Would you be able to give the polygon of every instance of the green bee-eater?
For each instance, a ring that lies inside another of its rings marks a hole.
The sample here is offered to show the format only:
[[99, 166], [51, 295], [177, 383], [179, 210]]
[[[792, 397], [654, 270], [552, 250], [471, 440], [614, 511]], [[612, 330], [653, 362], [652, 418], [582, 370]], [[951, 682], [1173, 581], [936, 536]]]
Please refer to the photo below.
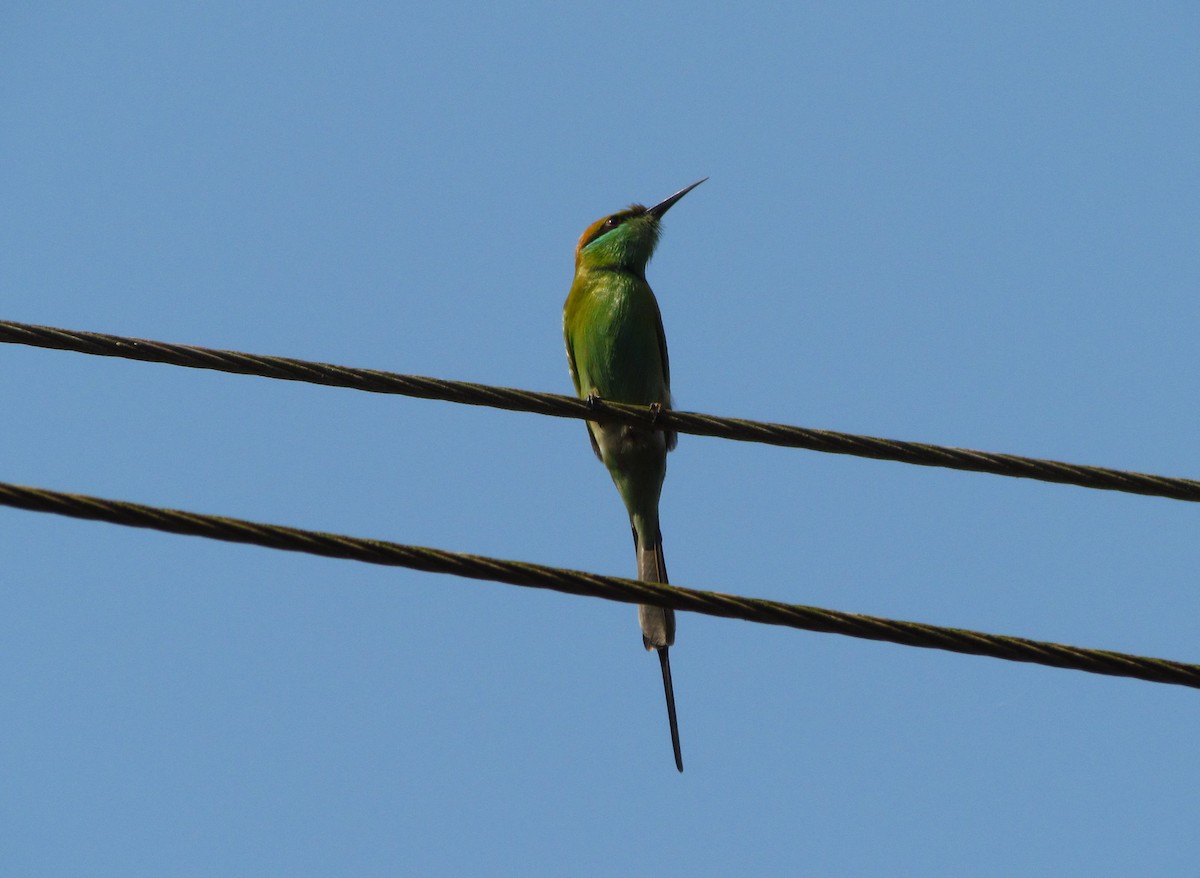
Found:
[[[577, 395], [592, 401], [603, 400], [665, 408], [671, 405], [668, 353], [658, 304], [644, 274], [657, 243], [663, 214], [703, 179], [649, 208], [637, 204], [593, 223], [586, 229], [577, 244], [574, 279], [564, 307], [564, 334], [570, 372]], [[638, 579], [667, 584], [658, 511], [660, 494], [666, 471], [666, 453], [676, 445], [676, 432], [623, 425], [586, 422], [592, 447], [611, 475], [628, 511], [636, 550]], [[657, 650], [662, 670], [675, 763], [679, 771], [683, 770], [668, 652], [676, 634], [674, 610], [641, 604], [638, 612], [645, 648]]]

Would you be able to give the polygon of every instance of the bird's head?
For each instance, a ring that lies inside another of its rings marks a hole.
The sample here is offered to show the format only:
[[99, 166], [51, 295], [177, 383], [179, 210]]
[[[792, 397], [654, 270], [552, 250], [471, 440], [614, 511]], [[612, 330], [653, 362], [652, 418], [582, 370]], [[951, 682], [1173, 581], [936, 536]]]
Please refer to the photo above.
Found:
[[635, 204], [626, 209], [596, 221], [585, 230], [576, 248], [576, 268], [617, 268], [643, 274], [659, 239], [662, 216], [681, 198], [708, 178], [704, 178], [682, 189], [652, 207]]

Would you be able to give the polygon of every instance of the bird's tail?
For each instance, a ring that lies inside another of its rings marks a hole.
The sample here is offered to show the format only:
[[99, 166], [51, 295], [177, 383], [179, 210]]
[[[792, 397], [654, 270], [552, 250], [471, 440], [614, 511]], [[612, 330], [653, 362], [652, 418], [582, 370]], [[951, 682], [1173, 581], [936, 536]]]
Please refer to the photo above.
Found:
[[[673, 644], [675, 635], [675, 614], [673, 609], [647, 605], [639, 605], [639, 617], [645, 649], [656, 649], [660, 659], [673, 749], [677, 770], [683, 771], [672, 679], [667, 648]], [[634, 537], [637, 551], [638, 579], [649, 582], [668, 583], [662, 544], [661, 532], [655, 529], [656, 538], [652, 545], [648, 539], [643, 545], [635, 530]]]
[[662, 672], [674, 757], [677, 770], [682, 773], [683, 767], [679, 734], [678, 729], [671, 673], [668, 655], [668, 647], [657, 648]]

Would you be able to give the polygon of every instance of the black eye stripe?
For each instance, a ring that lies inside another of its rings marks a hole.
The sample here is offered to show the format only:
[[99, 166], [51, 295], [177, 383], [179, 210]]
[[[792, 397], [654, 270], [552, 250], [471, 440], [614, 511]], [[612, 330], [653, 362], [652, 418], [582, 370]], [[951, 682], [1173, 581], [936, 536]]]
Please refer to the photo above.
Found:
[[627, 218], [619, 215], [613, 215], [604, 221], [586, 243], [589, 244], [598, 238], [621, 225]]
[[648, 210], [643, 206], [635, 204], [625, 210], [610, 216], [601, 223], [587, 241], [584, 246], [591, 243], [603, 235], [622, 225], [628, 221], [646, 214]]

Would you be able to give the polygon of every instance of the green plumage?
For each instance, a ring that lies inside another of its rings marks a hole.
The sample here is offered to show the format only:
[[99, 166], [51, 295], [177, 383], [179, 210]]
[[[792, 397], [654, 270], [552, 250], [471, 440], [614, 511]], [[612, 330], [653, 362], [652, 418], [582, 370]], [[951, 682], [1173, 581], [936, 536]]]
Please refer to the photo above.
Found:
[[[644, 272], [658, 242], [661, 216], [698, 182], [651, 208], [636, 205], [598, 221], [583, 232], [576, 250], [575, 278], [564, 307], [564, 333], [569, 366], [576, 392], [580, 397], [667, 408], [671, 405], [669, 360], [659, 307]], [[666, 471], [666, 454], [675, 444], [675, 433], [621, 424], [586, 423], [594, 451], [607, 468], [625, 504], [633, 531], [639, 579], [667, 583], [658, 513], [659, 500]], [[674, 643], [675, 619], [673, 610], [643, 604], [638, 610], [645, 648], [659, 650], [677, 768], [682, 769], [667, 647]]]

